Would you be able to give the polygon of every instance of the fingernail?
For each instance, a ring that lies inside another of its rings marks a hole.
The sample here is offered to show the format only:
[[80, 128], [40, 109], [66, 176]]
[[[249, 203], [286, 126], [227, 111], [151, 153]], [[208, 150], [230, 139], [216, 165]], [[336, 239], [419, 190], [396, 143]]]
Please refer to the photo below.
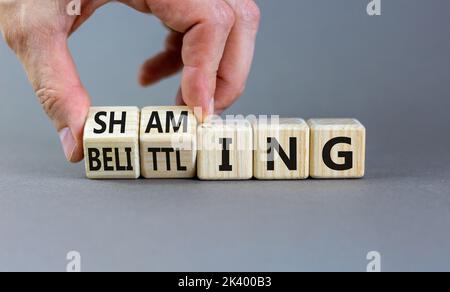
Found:
[[206, 114], [210, 115], [214, 114], [215, 110], [215, 101], [213, 97], [210, 101], [210, 102], [208, 106], [208, 113]]
[[202, 122], [207, 122], [211, 117], [211, 115], [214, 115], [214, 111], [215, 105], [214, 98], [211, 98], [208, 104], [203, 105], [202, 110]]
[[203, 111], [202, 107], [198, 106], [197, 106], [195, 107], [194, 108], [194, 114], [196, 117], [199, 123], [200, 121], [200, 123], [204, 122]]
[[222, 110], [215, 110], [214, 113], [214, 115], [218, 116], [222, 115], [224, 111]]
[[77, 145], [75, 140], [69, 128], [68, 127], [59, 131], [59, 136], [67, 161], [71, 161], [74, 152]]

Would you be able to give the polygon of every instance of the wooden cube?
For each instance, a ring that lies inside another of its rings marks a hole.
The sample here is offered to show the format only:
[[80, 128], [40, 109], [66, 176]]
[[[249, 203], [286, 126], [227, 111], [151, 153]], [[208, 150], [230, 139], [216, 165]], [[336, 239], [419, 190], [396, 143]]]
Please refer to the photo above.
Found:
[[253, 123], [254, 147], [254, 176], [258, 179], [274, 180], [281, 179], [305, 179], [309, 177], [309, 128], [306, 122], [301, 119], [272, 119], [270, 120], [258, 120]]
[[84, 147], [86, 174], [88, 178], [95, 179], [137, 179], [140, 175], [139, 152], [139, 122], [140, 112], [137, 107], [92, 107], [89, 112], [84, 131]]
[[217, 121], [218, 120], [203, 124], [198, 127], [198, 166], [197, 171], [199, 179], [204, 180], [244, 180], [251, 179], [253, 175], [253, 134], [250, 122], [243, 120], [237, 120]]
[[308, 121], [310, 128], [310, 175], [314, 178], [321, 178], [325, 179], [332, 178], [360, 178], [364, 176], [365, 172], [365, 154], [366, 132], [365, 127], [358, 121], [354, 119], [313, 119]]
[[141, 172], [143, 177], [148, 178], [193, 178], [196, 174], [196, 163], [197, 153], [196, 142], [197, 120], [192, 110], [187, 107], [147, 107], [141, 110], [141, 116], [140, 144], [141, 150]]

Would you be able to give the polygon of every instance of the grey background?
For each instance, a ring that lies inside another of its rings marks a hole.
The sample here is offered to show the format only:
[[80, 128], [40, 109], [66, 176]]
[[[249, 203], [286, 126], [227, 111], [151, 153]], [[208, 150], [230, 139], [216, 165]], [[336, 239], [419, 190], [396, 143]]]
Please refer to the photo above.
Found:
[[[39, 107], [20, 65], [4, 43], [0, 42], [0, 245], [0, 271], [65, 270], [67, 252], [74, 249], [82, 253], [82, 270], [216, 271], [365, 271], [367, 251], [376, 250], [382, 254], [382, 268], [386, 271], [409, 271], [450, 270], [450, 171], [449, 167], [450, 81], [450, 2], [446, 0], [382, 0], [382, 17], [368, 17], [364, 9], [370, 0], [294, 0], [272, 1], [259, 1], [263, 16], [254, 65], [246, 93], [228, 112], [243, 114], [275, 114], [298, 117], [358, 117], [368, 129], [367, 178], [355, 181], [235, 182], [201, 182], [189, 180], [90, 181], [84, 178], [83, 165], [70, 165], [65, 162], [56, 134]], [[115, 3], [101, 9], [70, 41], [83, 80], [96, 105], [148, 105], [172, 103], [179, 81], [177, 77], [148, 89], [139, 88], [136, 81], [137, 69], [144, 60], [161, 48], [165, 33], [158, 21]]]

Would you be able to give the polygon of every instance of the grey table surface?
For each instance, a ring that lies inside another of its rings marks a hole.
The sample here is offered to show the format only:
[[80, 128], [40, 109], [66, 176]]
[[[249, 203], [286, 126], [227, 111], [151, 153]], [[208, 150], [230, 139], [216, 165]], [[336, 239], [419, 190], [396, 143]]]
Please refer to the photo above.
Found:
[[25, 137], [16, 137], [13, 143], [1, 143], [2, 162], [0, 170], [0, 270], [65, 270], [65, 254], [73, 249], [82, 253], [82, 270], [93, 271], [101, 270], [192, 271], [323, 271], [335, 270], [364, 271], [367, 265], [366, 254], [373, 250], [381, 253], [383, 270], [449, 270], [450, 220], [450, 159], [446, 149], [435, 149], [421, 155], [410, 151], [378, 153], [369, 152], [367, 177], [361, 180], [339, 180], [211, 182], [183, 180], [93, 181], [85, 179], [82, 165], [69, 167], [61, 158], [61, 152], [45, 141], [35, 140], [30, 145]]
[[[450, 270], [450, 139], [449, 135], [450, 81], [450, 4], [447, 0], [425, 1], [383, 1], [383, 16], [369, 18], [365, 13], [365, 1], [306, 1], [285, 0], [282, 5], [277, 1], [260, 1], [263, 16], [253, 71], [246, 92], [229, 113], [275, 113], [290, 117], [358, 117], [368, 130], [367, 157], [367, 176], [360, 180], [339, 180], [208, 182], [188, 180], [91, 181], [84, 178], [83, 165], [70, 165], [65, 162], [56, 135], [37, 104], [20, 65], [4, 44], [0, 45], [0, 271], [64, 271], [67, 263], [66, 254], [73, 249], [81, 253], [83, 271], [140, 271], [366, 271], [368, 251], [378, 251], [382, 257], [382, 271], [415, 271]], [[135, 85], [136, 70], [142, 61], [160, 48], [165, 32], [155, 21], [116, 4], [104, 8], [74, 36], [70, 43], [82, 77], [96, 105], [136, 105], [169, 104], [167, 97], [175, 94], [179, 82], [178, 77], [144, 91]]]

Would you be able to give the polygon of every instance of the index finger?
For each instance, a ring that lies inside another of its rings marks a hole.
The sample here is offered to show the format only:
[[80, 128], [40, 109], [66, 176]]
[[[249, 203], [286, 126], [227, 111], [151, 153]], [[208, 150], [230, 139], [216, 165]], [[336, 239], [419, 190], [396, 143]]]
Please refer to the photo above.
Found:
[[229, 5], [221, 0], [212, 0], [208, 1], [196, 0], [186, 0], [182, 1], [174, 0], [147, 0], [149, 7], [153, 14], [159, 18], [168, 26], [172, 29], [179, 32], [186, 33], [183, 40], [182, 57], [184, 66], [181, 86], [183, 99], [186, 104], [191, 107], [201, 107], [203, 111], [202, 120], [207, 116], [214, 112], [214, 96], [216, 88], [217, 73], [221, 62], [228, 37], [234, 24], [235, 19], [234, 12]]

